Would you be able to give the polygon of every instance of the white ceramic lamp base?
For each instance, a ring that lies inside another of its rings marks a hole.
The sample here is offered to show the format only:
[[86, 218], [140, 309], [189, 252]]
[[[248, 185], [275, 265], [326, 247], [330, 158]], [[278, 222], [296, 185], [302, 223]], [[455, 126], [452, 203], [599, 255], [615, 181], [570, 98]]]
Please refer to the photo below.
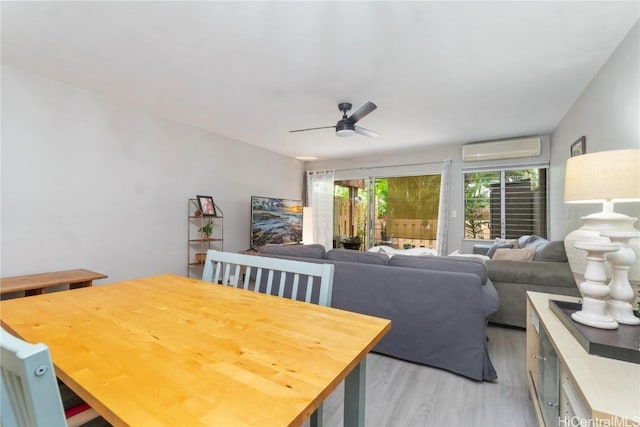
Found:
[[[639, 232], [632, 226], [638, 219], [610, 211], [613, 208], [608, 204], [605, 211], [582, 217], [583, 223], [582, 227], [569, 233], [565, 239], [565, 250], [567, 254], [569, 264], [577, 285], [586, 279], [584, 275], [587, 262], [585, 258], [585, 252], [576, 248], [575, 243], [580, 242], [609, 243], [609, 239], [603, 237], [602, 232]], [[630, 266], [629, 279], [636, 282], [640, 280], [640, 264], [636, 261]], [[632, 238], [630, 242], [630, 246], [638, 258], [640, 255], [640, 240]], [[607, 273], [607, 277], [611, 277], [611, 267], [605, 263]]]
[[607, 309], [607, 313], [619, 323], [629, 325], [640, 325], [640, 319], [634, 316], [632, 303], [634, 297], [634, 293], [629, 281], [629, 270], [636, 260], [636, 256], [634, 251], [629, 245], [629, 240], [640, 237], [640, 232], [600, 232], [601, 236], [609, 238], [613, 244], [617, 245], [620, 249], [619, 251], [607, 254], [606, 259], [611, 264], [613, 269], [612, 278], [609, 284], [610, 291], [609, 298], [606, 302]]
[[606, 253], [619, 251], [620, 246], [612, 244], [579, 242], [574, 246], [587, 252], [587, 263], [584, 275], [586, 280], [580, 284], [579, 288], [583, 296], [582, 309], [572, 314], [572, 319], [580, 323], [593, 327], [604, 329], [614, 329], [618, 328], [618, 323], [607, 312], [606, 299], [610, 292], [610, 288], [605, 284], [606, 280], [605, 259], [604, 257]]

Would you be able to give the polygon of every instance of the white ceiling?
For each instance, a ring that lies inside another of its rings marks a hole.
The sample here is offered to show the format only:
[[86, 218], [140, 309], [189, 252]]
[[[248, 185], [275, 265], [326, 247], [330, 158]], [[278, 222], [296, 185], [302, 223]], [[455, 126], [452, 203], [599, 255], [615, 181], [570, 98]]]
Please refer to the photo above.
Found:
[[[270, 2], [1, 2], [2, 62], [98, 92], [145, 110], [289, 156], [306, 155], [326, 159], [436, 144], [457, 143], [545, 133], [551, 132], [640, 16], [639, 2]], [[370, 100], [380, 107], [358, 124], [382, 134], [379, 138], [336, 137], [332, 129], [290, 134], [291, 129], [333, 125], [341, 117], [336, 105], [343, 100], [354, 104], [354, 110]]]

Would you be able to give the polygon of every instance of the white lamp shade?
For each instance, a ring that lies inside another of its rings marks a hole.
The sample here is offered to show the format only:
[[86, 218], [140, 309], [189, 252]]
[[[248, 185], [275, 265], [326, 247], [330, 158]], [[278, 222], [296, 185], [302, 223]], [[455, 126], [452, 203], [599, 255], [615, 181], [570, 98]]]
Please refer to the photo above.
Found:
[[303, 231], [302, 240], [303, 244], [314, 244], [313, 233], [313, 211], [311, 207], [303, 207]]
[[605, 201], [618, 202], [627, 202], [640, 201], [640, 149], [625, 149], [592, 153], [569, 158], [566, 165], [564, 200], [568, 203], [601, 203]]
[[[565, 239], [565, 248], [571, 269], [578, 284], [583, 281], [587, 263], [586, 252], [575, 247], [578, 242], [607, 243], [609, 238], [601, 236], [601, 232], [635, 232], [633, 225], [638, 219], [613, 212], [613, 203], [640, 201], [640, 148], [597, 152], [570, 158], [566, 164], [565, 186], [564, 199], [566, 203], [603, 203], [602, 211], [581, 217], [584, 223], [580, 228], [569, 233]], [[640, 281], [640, 265], [637, 261], [630, 266], [629, 278], [634, 281]], [[629, 244], [638, 258], [640, 251], [640, 240], [632, 239]], [[608, 265], [608, 275], [612, 270]]]

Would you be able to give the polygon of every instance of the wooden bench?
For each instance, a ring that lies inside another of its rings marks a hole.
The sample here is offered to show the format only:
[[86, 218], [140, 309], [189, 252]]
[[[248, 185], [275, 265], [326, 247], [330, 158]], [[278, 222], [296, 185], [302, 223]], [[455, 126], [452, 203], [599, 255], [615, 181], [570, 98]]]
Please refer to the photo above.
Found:
[[69, 284], [71, 289], [92, 286], [93, 280], [103, 279], [109, 276], [85, 269], [76, 269], [54, 272], [0, 278], [0, 294], [24, 291], [26, 296], [42, 294], [46, 288]]

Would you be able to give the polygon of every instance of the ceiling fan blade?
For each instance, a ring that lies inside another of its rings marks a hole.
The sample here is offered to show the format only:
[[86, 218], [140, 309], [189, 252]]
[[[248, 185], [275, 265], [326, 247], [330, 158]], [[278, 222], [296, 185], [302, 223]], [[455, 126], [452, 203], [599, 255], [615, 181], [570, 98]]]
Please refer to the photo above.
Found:
[[351, 123], [355, 123], [354, 124], [373, 111], [378, 107], [372, 102], [368, 102], [365, 104], [352, 114], [348, 119]]
[[380, 136], [379, 134], [375, 132], [358, 126], [354, 126], [354, 131], [359, 134], [364, 136], [371, 137], [376, 137]]
[[318, 127], [302, 129], [294, 130], [290, 130], [289, 133], [301, 132], [306, 131], [323, 129], [334, 128], [334, 130], [336, 126], [332, 126]]

